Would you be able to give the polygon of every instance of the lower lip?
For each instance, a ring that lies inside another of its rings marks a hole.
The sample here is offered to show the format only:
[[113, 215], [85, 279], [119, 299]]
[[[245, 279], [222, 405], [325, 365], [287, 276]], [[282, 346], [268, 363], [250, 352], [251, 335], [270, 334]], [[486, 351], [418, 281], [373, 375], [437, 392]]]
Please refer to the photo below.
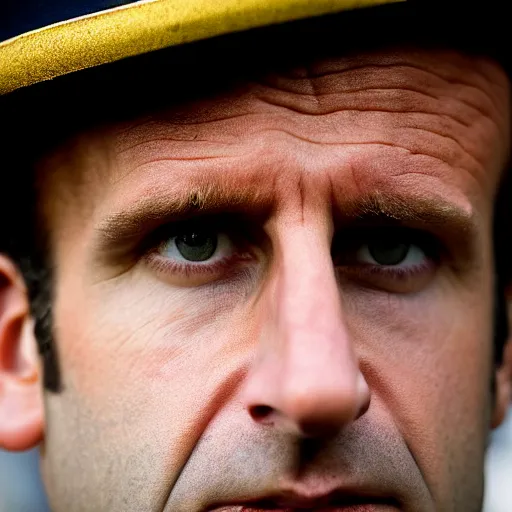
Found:
[[259, 508], [243, 506], [233, 506], [216, 509], [211, 512], [303, 512], [307, 511], [312, 512], [397, 512], [397, 508], [391, 505], [375, 504], [357, 504], [359, 505], [354, 505], [314, 508], [264, 508]]

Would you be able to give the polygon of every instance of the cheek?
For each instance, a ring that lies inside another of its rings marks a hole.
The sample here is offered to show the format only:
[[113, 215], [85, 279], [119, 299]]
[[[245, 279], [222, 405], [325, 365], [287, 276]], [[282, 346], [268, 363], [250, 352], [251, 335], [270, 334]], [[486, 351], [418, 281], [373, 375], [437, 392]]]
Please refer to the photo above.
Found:
[[[413, 454], [430, 487], [440, 494], [441, 503], [459, 487], [478, 493], [482, 460], [488, 428], [491, 384], [492, 338], [492, 311], [488, 305], [492, 303], [491, 287], [476, 286], [471, 289], [441, 287], [417, 294], [414, 298], [405, 296], [383, 297], [356, 296], [353, 301], [352, 326], [362, 367], [372, 391], [372, 401], [385, 408]], [[486, 282], [481, 277], [475, 283]]]
[[56, 317], [60, 319], [58, 330], [64, 385], [69, 384], [78, 400], [89, 413], [97, 428], [101, 428], [103, 437], [114, 439], [120, 454], [143, 452], [144, 444], [150, 445], [155, 464], [163, 474], [173, 475], [178, 473], [213, 416], [232, 396], [242, 381], [253, 353], [255, 336], [249, 311], [239, 297], [228, 292], [217, 294], [214, 299], [197, 300], [197, 292], [175, 289], [154, 280], [134, 276], [90, 287], [86, 295], [78, 291], [74, 301], [57, 301]]
[[[68, 379], [72, 379], [74, 386], [97, 400], [104, 394], [101, 382], [122, 385], [141, 379], [152, 381], [177, 379], [182, 373], [189, 373], [188, 378], [192, 383], [197, 376], [189, 371], [217, 358], [226, 358], [229, 351], [236, 352], [241, 346], [242, 329], [237, 329], [236, 318], [239, 313], [237, 297], [227, 293], [217, 295], [212, 299], [192, 293], [184, 289], [175, 289], [158, 281], [131, 276], [83, 289], [81, 284], [70, 282], [61, 284], [61, 300], [57, 300], [54, 311], [58, 340], [62, 340], [60, 354], [66, 361], [64, 371]], [[231, 328], [226, 330], [226, 318]]]

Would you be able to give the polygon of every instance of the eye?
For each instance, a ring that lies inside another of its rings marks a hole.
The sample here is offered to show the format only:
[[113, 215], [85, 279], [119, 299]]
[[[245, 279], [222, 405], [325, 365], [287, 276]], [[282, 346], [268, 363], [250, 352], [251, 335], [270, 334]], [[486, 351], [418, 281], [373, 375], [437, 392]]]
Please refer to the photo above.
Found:
[[172, 285], [183, 287], [194, 287], [212, 283], [232, 281], [238, 279], [249, 279], [249, 269], [256, 269], [258, 260], [252, 242], [250, 227], [234, 218], [217, 217], [197, 219], [164, 226], [149, 240], [144, 262], [164, 281]]
[[191, 226], [184, 228], [178, 233], [162, 243], [159, 250], [159, 254], [166, 258], [180, 262], [199, 263], [210, 263], [229, 256], [234, 250], [233, 243], [228, 235], [211, 228], [203, 228]]
[[333, 245], [333, 260], [339, 274], [347, 277], [362, 285], [387, 291], [393, 293], [407, 293], [419, 291], [428, 285], [433, 278], [440, 262], [441, 248], [435, 238], [427, 233], [403, 228], [396, 229], [390, 228], [374, 229], [368, 228], [352, 232], [341, 233]]
[[423, 249], [415, 244], [391, 239], [389, 240], [379, 240], [365, 244], [360, 246], [356, 253], [356, 260], [366, 264], [395, 267], [397, 266], [408, 267], [412, 267], [423, 264], [427, 257]]

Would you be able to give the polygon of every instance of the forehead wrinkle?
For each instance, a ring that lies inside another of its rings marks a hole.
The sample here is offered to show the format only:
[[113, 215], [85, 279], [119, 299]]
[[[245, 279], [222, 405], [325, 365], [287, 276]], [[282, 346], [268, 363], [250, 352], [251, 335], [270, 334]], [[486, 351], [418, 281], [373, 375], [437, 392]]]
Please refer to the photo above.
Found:
[[300, 93], [285, 91], [277, 88], [261, 87], [255, 96], [264, 104], [302, 114], [314, 116], [328, 115], [338, 111], [353, 112], [377, 112], [415, 114], [428, 113], [445, 116], [466, 127], [471, 127], [478, 118], [484, 117], [494, 124], [497, 128], [501, 128], [500, 118], [496, 115], [492, 115], [474, 107], [455, 95], [440, 95], [430, 94], [413, 87], [403, 85], [394, 87], [363, 87], [348, 91], [328, 92], [304, 95]]
[[[218, 142], [211, 140], [200, 138], [196, 132], [196, 136], [189, 138], [184, 137], [182, 138], [178, 138], [170, 136], [166, 137], [152, 137], [141, 140], [136, 143], [129, 145], [122, 149], [120, 149], [114, 154], [118, 157], [122, 157], [125, 153], [129, 153], [135, 150], [141, 150], [142, 152], [150, 150], [151, 147], [158, 147], [162, 143], [183, 143], [190, 142], [196, 144], [204, 143], [207, 146], [212, 146], [216, 144], [218, 145]], [[229, 155], [210, 155], [203, 158], [223, 157], [223, 156], [227, 157]], [[222, 140], [222, 145], [234, 145], [236, 143]], [[177, 157], [176, 160], [180, 160], [184, 157]], [[172, 157], [167, 159], [172, 160]]]
[[[213, 116], [207, 119], [201, 119], [199, 112], [195, 111], [188, 114], [186, 121], [179, 119], [178, 115], [174, 119], [169, 115], [167, 120], [157, 117], [151, 118], [137, 123], [133, 123], [129, 126], [125, 127], [116, 128], [113, 133], [115, 138], [116, 154], [121, 154], [127, 149], [132, 149], [137, 147], [137, 145], [146, 141], [147, 131], [150, 127], [156, 141], [159, 137], [166, 138], [169, 134], [170, 130], [175, 129], [174, 137], [170, 140], [179, 141], [197, 141], [197, 127], [223, 122], [221, 121], [232, 121], [238, 118], [261, 114], [257, 112], [247, 112], [231, 115], [233, 116]], [[126, 146], [127, 142], [132, 145]]]
[[[313, 61], [306, 70], [307, 78], [323, 78], [339, 72], [346, 72], [345, 79], [348, 83], [360, 84], [363, 78], [367, 81], [372, 79], [372, 75], [386, 75], [388, 70], [400, 69], [420, 74], [418, 82], [422, 83], [433, 82], [444, 85], [449, 84], [466, 86], [481, 94], [490, 86], [500, 89], [499, 93], [509, 92], [509, 78], [500, 65], [490, 58], [468, 54], [452, 50], [407, 48], [391, 48], [338, 58], [329, 58]], [[493, 95], [488, 95], [486, 99], [496, 108], [496, 113], [501, 111], [499, 103], [494, 102], [498, 99]], [[284, 75], [289, 79], [304, 77], [305, 74], [294, 70]], [[461, 69], [463, 70], [465, 80], [461, 80]], [[351, 75], [355, 75], [356, 81], [351, 80]]]
[[[161, 150], [162, 160], [205, 160], [213, 158], [229, 158], [237, 156], [265, 132], [282, 132], [305, 142], [327, 145], [367, 144], [372, 143], [402, 147], [414, 154], [426, 153], [435, 158], [449, 161], [456, 166], [470, 167], [485, 168], [485, 155], [479, 153], [489, 151], [489, 144], [481, 145], [481, 151], [475, 154], [478, 139], [493, 133], [487, 127], [484, 131], [487, 118], [479, 121], [478, 129], [462, 130], [452, 124], [453, 119], [449, 115], [425, 112], [418, 110], [411, 114], [403, 112], [375, 111], [366, 108], [358, 112], [360, 116], [354, 117], [354, 110], [339, 110], [338, 106], [332, 113], [312, 116], [306, 114], [264, 113], [251, 113], [238, 115], [236, 124], [230, 118], [217, 122], [215, 126], [203, 126], [199, 119], [194, 127], [168, 124], [158, 126], [158, 133], [137, 137], [137, 142], [122, 148], [116, 147], [116, 155], [122, 159], [122, 165], [141, 167], [155, 159], [155, 153]], [[355, 123], [365, 128], [364, 132], [349, 129]], [[439, 141], [430, 141], [428, 135], [439, 137]], [[460, 151], [450, 145], [459, 147]], [[309, 131], [315, 136], [310, 136]]]
[[195, 139], [197, 125], [203, 126], [227, 120], [233, 120], [251, 114], [251, 109], [247, 106], [250, 100], [247, 94], [247, 83], [237, 87], [213, 94], [187, 100], [179, 104], [170, 104], [165, 108], [150, 114], [136, 123], [125, 123], [115, 130], [116, 142], [122, 149], [126, 143], [126, 139], [131, 143], [145, 138], [149, 126], [156, 135], [168, 135], [170, 127], [175, 127], [176, 131], [174, 135], [179, 140]]
[[[263, 80], [259, 88], [259, 97], [263, 100], [285, 108], [311, 114], [325, 114], [338, 109], [358, 111], [373, 110], [413, 113], [430, 112], [448, 117], [461, 124], [471, 126], [480, 118], [484, 117], [501, 131], [509, 123], [508, 108], [509, 85], [507, 77], [498, 65], [484, 59], [471, 58], [451, 52], [437, 52], [441, 57], [446, 53], [450, 59], [443, 59], [433, 60], [432, 52], [418, 52], [419, 57], [427, 62], [415, 63], [416, 54], [408, 55], [402, 51], [395, 55], [381, 54], [358, 57], [326, 60], [312, 63], [309, 68], [302, 68], [283, 74], [274, 73]], [[456, 60], [462, 67], [463, 72], [450, 60]], [[484, 69], [480, 74], [474, 71], [475, 67]]]
[[[451, 134], [449, 129], [424, 128], [418, 127], [421, 123], [412, 121], [408, 123], [393, 122], [393, 117], [383, 116], [375, 125], [375, 116], [370, 117], [371, 121], [365, 123], [366, 129], [362, 134], [349, 128], [345, 122], [336, 123], [325, 117], [323, 122], [324, 127], [318, 124], [319, 119], [291, 119], [286, 116], [270, 116], [262, 126], [254, 125], [250, 122], [235, 128], [230, 138], [236, 138], [236, 132], [240, 133], [238, 145], [228, 140], [226, 144], [232, 154], [226, 154], [223, 141], [209, 143], [206, 150], [202, 145], [195, 142], [180, 142], [176, 145], [171, 143], [175, 139], [148, 139], [146, 146], [139, 142], [136, 146], [145, 148], [134, 155], [128, 154], [122, 159], [117, 167], [123, 169], [122, 176], [116, 179], [116, 183], [127, 177], [135, 171], [145, 172], [145, 166], [150, 172], [152, 164], [159, 162], [177, 162], [196, 161], [205, 163], [209, 160], [232, 160], [236, 157], [248, 158], [254, 151], [260, 156], [257, 147], [263, 148], [269, 142], [269, 137], [274, 141], [278, 135], [284, 135], [304, 143], [325, 147], [332, 146], [342, 147], [371, 145], [392, 147], [406, 151], [412, 155], [424, 155], [444, 163], [448, 162], [454, 167], [470, 170], [476, 168], [479, 173], [486, 166], [482, 155], [472, 153], [464, 142], [460, 142], [459, 137]], [[335, 115], [343, 117], [346, 113], [342, 112]], [[370, 114], [366, 113], [365, 118]]]
[[[290, 130], [282, 129], [266, 129], [266, 133], [276, 132], [287, 135], [304, 143], [322, 146], [356, 147], [361, 146], [385, 146], [405, 151], [409, 154], [423, 156], [431, 158], [444, 164], [448, 163], [455, 168], [463, 170], [467, 172], [472, 166], [463, 166], [457, 161], [461, 159], [459, 157], [456, 162], [454, 158], [447, 158], [447, 154], [442, 155], [439, 153], [430, 152], [423, 148], [416, 146], [411, 146], [404, 142], [399, 143], [388, 135], [388, 141], [384, 137], [381, 139], [376, 139], [366, 136], [367, 140], [361, 141], [354, 140], [350, 141], [340, 141], [328, 142], [304, 136]], [[475, 164], [480, 172], [485, 167], [485, 162], [472, 155], [455, 137], [442, 134], [433, 130], [429, 130], [417, 128], [411, 128], [412, 131], [433, 135], [445, 140], [445, 142], [455, 143], [459, 148], [469, 159], [472, 164]]]
[[[430, 71], [423, 66], [413, 62], [415, 56], [402, 52], [394, 56], [378, 54], [358, 58], [357, 73], [352, 72], [355, 68], [345, 65], [351, 58], [341, 57], [329, 61], [321, 60], [291, 71], [282, 70], [269, 74], [263, 75], [259, 81], [244, 83], [224, 93], [187, 102], [185, 106], [174, 106], [163, 113], [158, 113], [158, 119], [176, 125], [197, 124], [198, 119], [201, 124], [228, 119], [234, 119], [238, 116], [250, 114], [254, 109], [254, 103], [247, 104], [249, 97], [258, 95], [263, 90], [268, 89], [277, 92], [294, 92], [315, 97], [332, 94], [333, 84], [338, 93], [389, 89], [394, 91], [405, 90], [413, 91], [436, 99], [440, 95], [429, 92], [429, 88], [445, 90], [448, 84], [462, 84], [473, 88], [475, 93], [483, 97], [484, 102], [494, 101], [494, 96], [482, 92], [494, 84], [480, 79], [479, 89], [470, 83], [461, 80], [461, 68], [452, 69], [447, 78], [446, 68], [453, 67], [453, 63], [445, 59], [442, 66], [437, 65], [438, 69]], [[464, 63], [464, 72], [474, 72], [475, 59], [471, 59], [471, 69], [468, 71], [468, 58], [455, 54], [448, 53], [451, 59], [456, 58]], [[459, 93], [449, 97], [450, 102], [460, 101], [470, 108], [471, 104]], [[333, 68], [317, 79], [318, 70], [330, 65]], [[428, 59], [432, 57], [428, 51], [419, 54], [422, 59]], [[482, 105], [474, 105], [481, 113], [488, 114]], [[503, 106], [496, 107], [495, 114], [503, 113]], [[320, 108], [322, 104], [315, 98], [315, 107]], [[378, 62], [391, 59], [392, 63], [384, 64]], [[286, 87], [289, 82], [295, 83], [294, 88]], [[294, 75], [298, 75], [300, 79], [294, 79]], [[297, 91], [297, 83], [302, 84]], [[319, 110], [311, 113], [323, 113]]]

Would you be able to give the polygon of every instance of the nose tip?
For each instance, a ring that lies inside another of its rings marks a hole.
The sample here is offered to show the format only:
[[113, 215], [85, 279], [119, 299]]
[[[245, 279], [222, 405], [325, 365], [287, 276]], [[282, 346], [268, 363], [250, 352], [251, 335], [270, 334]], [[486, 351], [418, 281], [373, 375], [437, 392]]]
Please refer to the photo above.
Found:
[[282, 402], [283, 408], [281, 412], [284, 417], [281, 421], [291, 421], [293, 427], [301, 434], [308, 437], [326, 436], [337, 433], [342, 427], [351, 423], [364, 414], [369, 406], [370, 396], [367, 384], [360, 373], [354, 386], [349, 386], [345, 383], [322, 389], [308, 388], [288, 394], [289, 398], [286, 402]]
[[289, 382], [282, 387], [277, 384], [274, 388], [274, 393], [268, 393], [268, 381], [262, 383], [258, 386], [253, 380], [252, 393], [252, 399], [248, 399], [248, 411], [253, 421], [260, 425], [272, 427], [282, 431], [304, 437], [325, 437], [334, 435], [345, 426], [355, 421], [366, 413], [370, 404], [370, 392], [366, 381], [361, 373], [357, 371], [357, 377], [351, 386], [342, 378], [337, 381], [326, 383], [319, 380], [315, 383], [299, 382], [295, 383]]

